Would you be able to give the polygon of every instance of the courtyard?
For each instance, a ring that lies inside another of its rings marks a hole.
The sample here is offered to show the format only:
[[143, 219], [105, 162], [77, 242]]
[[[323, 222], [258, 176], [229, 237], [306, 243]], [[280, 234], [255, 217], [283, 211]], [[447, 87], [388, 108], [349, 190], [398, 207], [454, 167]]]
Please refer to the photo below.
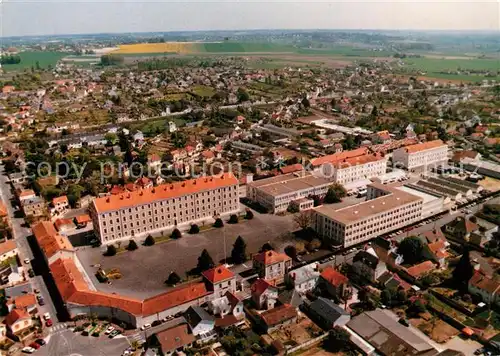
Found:
[[[247, 245], [247, 254], [256, 253], [263, 244], [269, 241], [279, 250], [283, 251], [286, 246], [292, 242], [292, 237], [286, 233], [296, 229], [292, 215], [279, 216], [254, 212], [254, 218], [250, 220], [245, 220], [233, 225], [225, 223], [224, 228], [216, 228], [193, 235], [184, 232], [181, 239], [171, 240], [148, 247], [141, 245], [140, 241], [136, 241], [140, 248], [134, 251], [126, 251], [113, 256], [103, 256], [103, 248], [83, 247], [77, 249], [77, 254], [83, 266], [97, 289], [102, 291], [121, 294], [137, 298], [146, 298], [164, 292], [168, 289], [164, 283], [171, 271], [175, 271], [182, 278], [186, 278], [186, 272], [197, 266], [197, 260], [203, 249], [207, 249], [215, 262], [218, 263], [231, 253], [232, 247], [239, 234], [243, 237]], [[99, 265], [105, 270], [117, 269], [123, 278], [111, 280], [111, 284], [99, 283], [95, 276], [97, 269], [94, 265]], [[125, 239], [123, 245], [129, 244]]]

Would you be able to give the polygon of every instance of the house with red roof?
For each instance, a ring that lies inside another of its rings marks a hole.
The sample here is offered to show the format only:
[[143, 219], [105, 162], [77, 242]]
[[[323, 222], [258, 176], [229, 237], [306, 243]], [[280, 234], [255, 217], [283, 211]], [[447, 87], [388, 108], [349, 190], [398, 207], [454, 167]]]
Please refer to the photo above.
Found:
[[468, 290], [472, 295], [479, 296], [484, 303], [491, 304], [498, 304], [500, 300], [499, 298], [500, 288], [500, 283], [497, 281], [489, 277], [481, 271], [475, 271], [474, 274], [468, 283]]
[[236, 292], [236, 275], [223, 265], [221, 265], [208, 270], [203, 272], [202, 275], [207, 286], [207, 290], [208, 290], [214, 293], [214, 298], [219, 298], [226, 294], [227, 292], [234, 293]]
[[264, 279], [258, 278], [251, 286], [251, 298], [256, 308], [260, 310], [264, 309], [267, 310], [274, 308], [275, 305], [278, 298], [278, 289]]
[[298, 314], [296, 308], [288, 304], [284, 304], [259, 314], [259, 325], [265, 332], [270, 333], [275, 330], [280, 329], [284, 326], [289, 325], [297, 321]]
[[259, 277], [264, 279], [270, 283], [274, 285], [282, 283], [284, 280], [285, 275], [290, 267], [292, 266], [292, 259], [287, 255], [282, 253], [278, 253], [272, 250], [268, 251], [264, 251], [253, 256], [253, 266]]
[[27, 330], [33, 326], [33, 320], [30, 315], [26, 310], [22, 309], [13, 309], [6, 317], [4, 321], [7, 326], [13, 334], [18, 335], [22, 333]]
[[456, 240], [464, 241], [480, 246], [486, 241], [485, 236], [481, 233], [479, 229], [479, 225], [473, 222], [468, 218], [459, 215], [456, 219], [450, 222], [444, 226], [444, 233]]
[[352, 291], [348, 278], [338, 271], [329, 265], [328, 267], [323, 270], [318, 281], [317, 288], [322, 294], [326, 294], [332, 297], [337, 298], [341, 300], [345, 300], [351, 295]]

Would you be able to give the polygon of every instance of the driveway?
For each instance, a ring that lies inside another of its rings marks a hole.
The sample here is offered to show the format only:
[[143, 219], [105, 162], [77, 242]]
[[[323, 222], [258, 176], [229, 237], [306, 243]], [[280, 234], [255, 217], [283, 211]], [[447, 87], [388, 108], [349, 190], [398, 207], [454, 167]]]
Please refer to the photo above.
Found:
[[[77, 254], [82, 264], [98, 289], [103, 291], [114, 292], [138, 298], [145, 298], [168, 290], [164, 283], [171, 271], [175, 271], [181, 276], [196, 266], [197, 260], [203, 249], [207, 249], [215, 262], [218, 263], [231, 254], [232, 247], [236, 239], [240, 235], [245, 239], [247, 246], [247, 253], [256, 253], [264, 243], [271, 241], [275, 246], [277, 250], [283, 251], [285, 246], [292, 242], [291, 237], [284, 234], [295, 229], [292, 215], [280, 216], [254, 213], [254, 220], [244, 221], [234, 225], [225, 224], [223, 228], [210, 230], [194, 235], [184, 233], [181, 239], [162, 243], [149, 247], [143, 246], [138, 242], [139, 249], [131, 252], [127, 251], [111, 257], [102, 256], [102, 248], [96, 248], [86, 247], [78, 249]], [[123, 277], [118, 280], [113, 280], [111, 285], [99, 283], [95, 277], [96, 268], [91, 267], [91, 265], [99, 264], [106, 270], [118, 267]], [[123, 245], [129, 243], [124, 240]]]

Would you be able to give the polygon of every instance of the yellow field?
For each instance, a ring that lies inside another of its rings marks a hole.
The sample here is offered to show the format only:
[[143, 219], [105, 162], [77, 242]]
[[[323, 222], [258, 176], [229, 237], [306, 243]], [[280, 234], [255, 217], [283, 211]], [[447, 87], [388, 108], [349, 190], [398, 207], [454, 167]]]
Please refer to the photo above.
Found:
[[131, 54], [154, 53], [192, 53], [197, 52], [197, 48], [199, 44], [192, 42], [167, 42], [163, 43], [146, 43], [140, 44], [120, 45], [118, 49], [110, 53], [114, 54]]

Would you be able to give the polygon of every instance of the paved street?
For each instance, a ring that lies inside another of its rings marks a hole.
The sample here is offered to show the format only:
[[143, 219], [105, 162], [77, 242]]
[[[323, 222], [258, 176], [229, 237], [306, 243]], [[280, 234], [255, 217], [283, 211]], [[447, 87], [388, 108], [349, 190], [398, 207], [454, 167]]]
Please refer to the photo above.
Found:
[[99, 337], [83, 336], [79, 333], [73, 333], [72, 328], [59, 330], [52, 334], [46, 338], [47, 344], [36, 351], [36, 356], [100, 356], [121, 355], [129, 346], [127, 339], [123, 336], [117, 337], [110, 339], [103, 334]]
[[[21, 261], [29, 257], [31, 266], [27, 266], [27, 269], [33, 267], [35, 273], [38, 272], [35, 265], [41, 261], [34, 261], [34, 256], [28, 241], [27, 237], [31, 235], [31, 229], [22, 226], [25, 222], [23, 218], [15, 218], [15, 208], [12, 206], [13, 196], [10, 183], [8, 183], [8, 178], [5, 173], [3, 164], [0, 164], [0, 200], [1, 198], [7, 208], [11, 223], [13, 236], [16, 241]], [[57, 314], [49, 293], [42, 277], [37, 273], [34, 278], [29, 278], [26, 271], [26, 275], [33, 289], [38, 289], [43, 297], [45, 302], [45, 306], [38, 306], [38, 310], [41, 315], [47, 312], [50, 314], [55, 323]]]

